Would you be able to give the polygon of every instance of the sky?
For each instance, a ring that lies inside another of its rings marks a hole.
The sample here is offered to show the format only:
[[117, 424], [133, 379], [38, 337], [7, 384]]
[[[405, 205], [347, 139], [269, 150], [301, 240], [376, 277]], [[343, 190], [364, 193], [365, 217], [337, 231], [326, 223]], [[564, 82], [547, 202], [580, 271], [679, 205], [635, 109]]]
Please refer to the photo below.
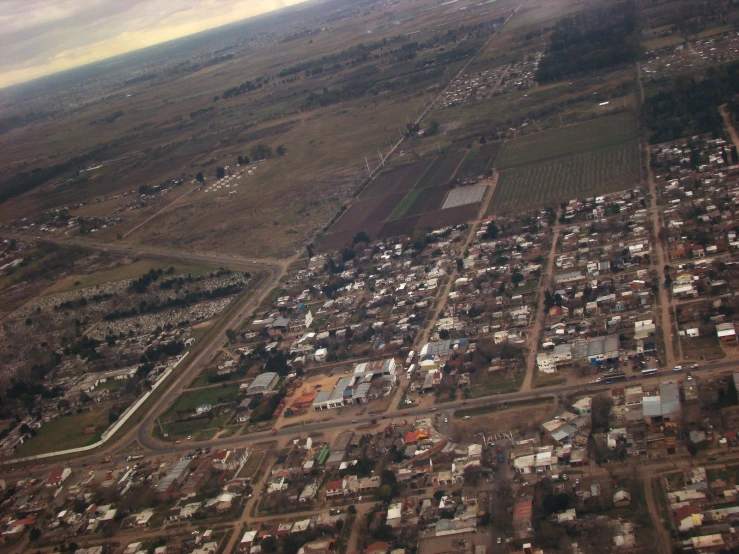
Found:
[[305, 0], [0, 0], [0, 88], [135, 50], [299, 3]]

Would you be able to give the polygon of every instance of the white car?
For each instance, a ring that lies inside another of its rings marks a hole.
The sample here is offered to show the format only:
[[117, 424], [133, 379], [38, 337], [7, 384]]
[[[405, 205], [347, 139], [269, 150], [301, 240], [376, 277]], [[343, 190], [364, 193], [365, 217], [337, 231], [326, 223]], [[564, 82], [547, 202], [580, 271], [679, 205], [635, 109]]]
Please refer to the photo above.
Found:
[[497, 542], [498, 545], [502, 544], [502, 538], [500, 537], [498, 537], [496, 542]]
[[464, 415], [463, 420], [467, 420], [471, 419], [471, 416], [465, 416]]
[[678, 365], [673, 368], [674, 373], [675, 372], [683, 371], [681, 370], [683, 369], [681, 365]]
[[448, 423], [449, 421], [448, 417], [447, 419], [446, 417], [444, 420], [444, 423]]

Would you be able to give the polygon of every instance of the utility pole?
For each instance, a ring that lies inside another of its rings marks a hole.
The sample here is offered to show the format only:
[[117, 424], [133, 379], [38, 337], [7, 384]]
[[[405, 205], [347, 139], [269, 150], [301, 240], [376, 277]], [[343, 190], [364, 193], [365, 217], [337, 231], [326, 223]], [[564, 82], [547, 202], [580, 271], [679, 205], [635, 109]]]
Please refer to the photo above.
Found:
[[417, 119], [418, 121], [419, 117], [417, 108], [415, 108], [416, 115], [417, 117]]
[[439, 152], [440, 155], [441, 153], [441, 151], [440, 146], [438, 140], [437, 142], [437, 148]]
[[399, 135], [402, 139], [403, 135], [400, 129], [399, 124], [397, 127], [399, 132]]
[[558, 113], [560, 124], [561, 125], [563, 125], [561, 115], [561, 113]]
[[496, 125], [496, 129], [499, 139], [500, 142], [502, 140], [501, 137], [499, 129], [498, 129]]
[[383, 168], [384, 166], [384, 161], [383, 157], [379, 148], [378, 149], [378, 154], [380, 158], [380, 162], [381, 164]]
[[371, 174], [371, 173], [368, 162], [367, 158], [365, 156], [365, 161], [368, 174], [368, 178]]

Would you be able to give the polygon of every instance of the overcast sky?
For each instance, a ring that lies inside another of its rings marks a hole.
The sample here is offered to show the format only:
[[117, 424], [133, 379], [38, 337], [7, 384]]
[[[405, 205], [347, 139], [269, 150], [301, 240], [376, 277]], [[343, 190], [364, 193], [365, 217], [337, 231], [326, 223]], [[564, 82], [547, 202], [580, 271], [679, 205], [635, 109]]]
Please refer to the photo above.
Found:
[[300, 3], [305, 0], [0, 0], [0, 88], [31, 79], [173, 39], [284, 7]]

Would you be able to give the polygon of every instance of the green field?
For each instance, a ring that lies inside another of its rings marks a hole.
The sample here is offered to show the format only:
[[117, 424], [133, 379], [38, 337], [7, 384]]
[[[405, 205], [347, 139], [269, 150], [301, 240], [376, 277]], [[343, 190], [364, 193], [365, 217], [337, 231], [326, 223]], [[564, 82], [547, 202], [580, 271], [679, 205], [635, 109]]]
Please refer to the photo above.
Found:
[[[99, 409], [59, 418], [49, 423], [45, 424], [37, 431], [37, 435], [18, 447], [14, 457], [25, 457], [53, 451], [58, 451], [90, 445], [99, 440], [102, 433], [108, 426], [107, 409]], [[82, 434], [82, 429], [92, 425], [97, 426], [94, 434]]]
[[224, 386], [217, 386], [209, 388], [182, 393], [165, 413], [165, 417], [170, 416], [176, 416], [176, 414], [190, 410], [194, 410], [198, 405], [207, 404], [215, 405], [220, 403], [235, 402], [238, 398], [239, 384], [235, 384]]
[[505, 143], [495, 161], [495, 167], [501, 169], [559, 157], [585, 153], [626, 144], [637, 138], [638, 134], [635, 112], [625, 112], [610, 116], [598, 118], [582, 123], [566, 126], [512, 140]]
[[490, 207], [490, 213], [509, 213], [553, 204], [579, 197], [589, 197], [604, 193], [613, 192], [638, 185], [640, 180], [640, 160], [638, 142], [634, 141], [614, 147], [531, 165], [524, 168], [502, 171]]
[[493, 143], [488, 143], [484, 145], [478, 145], [471, 148], [459, 169], [458, 174], [459, 178], [472, 177], [477, 177], [485, 172], [493, 163], [500, 151], [502, 143], [497, 142]]
[[443, 157], [436, 158], [432, 164], [427, 170], [417, 183], [414, 185], [414, 189], [421, 189], [427, 187], [429, 183], [444, 162], [446, 157], [442, 156]]

